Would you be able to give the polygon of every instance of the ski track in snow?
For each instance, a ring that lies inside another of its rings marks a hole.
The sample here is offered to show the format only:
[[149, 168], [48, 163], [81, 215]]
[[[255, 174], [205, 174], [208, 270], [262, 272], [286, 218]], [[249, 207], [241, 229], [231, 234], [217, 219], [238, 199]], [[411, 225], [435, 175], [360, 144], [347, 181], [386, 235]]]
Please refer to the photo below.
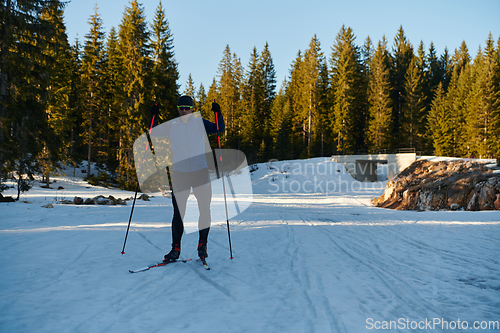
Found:
[[[53, 209], [40, 208], [55, 193], [39, 188], [28, 192], [30, 203], [1, 204], [0, 227], [0, 259], [3, 269], [0, 273], [0, 332], [355, 332], [373, 332], [367, 328], [367, 318], [377, 321], [396, 321], [401, 318], [416, 322], [441, 318], [447, 321], [500, 321], [500, 220], [498, 212], [411, 212], [386, 210], [371, 206], [370, 200], [384, 191], [368, 189], [352, 193], [265, 193], [265, 172], [271, 172], [262, 166], [254, 178], [256, 186], [263, 186], [248, 209], [230, 221], [234, 260], [230, 260], [226, 221], [215, 223], [211, 229], [208, 243], [210, 271], [206, 271], [198, 262], [176, 263], [131, 275], [128, 270], [160, 261], [170, 248], [171, 236], [170, 226], [171, 206], [167, 198], [157, 197], [148, 202], [137, 202], [124, 256], [120, 255], [131, 205], [118, 207], [58, 205]], [[86, 189], [84, 184], [75, 179], [62, 180], [67, 193], [109, 194], [110, 190], [93, 187]], [[181, 258], [196, 258], [197, 232], [183, 236]], [[114, 190], [114, 197], [131, 197], [130, 192]], [[427, 330], [398, 328], [390, 332], [422, 332]], [[450, 332], [438, 326], [431, 332]]]

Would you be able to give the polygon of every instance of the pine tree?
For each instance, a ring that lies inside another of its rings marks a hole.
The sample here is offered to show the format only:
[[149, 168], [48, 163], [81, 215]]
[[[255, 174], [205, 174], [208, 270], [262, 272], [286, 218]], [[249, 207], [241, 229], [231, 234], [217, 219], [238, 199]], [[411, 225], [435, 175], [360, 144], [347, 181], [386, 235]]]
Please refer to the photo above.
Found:
[[106, 156], [105, 163], [109, 170], [116, 170], [118, 166], [117, 148], [119, 144], [119, 139], [118, 135], [119, 131], [120, 115], [125, 105], [125, 94], [123, 90], [124, 82], [124, 67], [119, 48], [119, 42], [116, 30], [113, 26], [108, 35], [105, 47], [105, 54], [103, 62], [103, 78], [104, 104], [103, 102], [104, 117], [103, 121], [107, 123], [105, 128], [107, 131], [105, 148]]
[[[368, 95], [369, 97], [369, 85], [371, 78], [371, 64], [374, 53], [373, 43], [369, 35], [365, 40], [364, 44], [361, 49], [362, 78], [363, 87], [360, 87], [360, 89], [364, 89], [365, 101], [366, 104], [362, 107], [365, 110], [364, 115], [362, 122], [364, 129], [368, 128], [370, 117]], [[368, 149], [368, 134], [366, 131], [363, 139], [362, 145]]]
[[[209, 104], [209, 102], [203, 83], [201, 83], [197, 94], [196, 99], [198, 102], [198, 110], [201, 114], [204, 119], [212, 119], [213, 115], [211, 115], [211, 106], [211, 101]], [[210, 104], [210, 105], [210, 106], [207, 105]]]
[[442, 83], [440, 82], [437, 88], [428, 117], [427, 125], [428, 135], [432, 140], [432, 143], [435, 150], [434, 154], [438, 156], [453, 156], [453, 125], [448, 105]]
[[241, 133], [241, 105], [241, 92], [243, 69], [239, 59], [236, 54], [232, 54], [228, 44], [223, 53], [223, 58], [219, 64], [217, 74], [218, 78], [217, 89], [217, 98], [208, 99], [210, 106], [214, 99], [220, 104], [225, 121], [225, 132], [223, 138], [226, 147], [239, 149]]
[[[187, 80], [183, 94], [184, 95], [190, 96], [193, 100], [193, 108], [195, 111], [199, 111], [199, 108], [200, 104], [197, 99], [198, 94], [195, 87], [195, 83], [192, 77], [191, 72], [188, 76], [188, 80]], [[177, 115], [178, 117], [178, 112]]]
[[424, 141], [426, 109], [425, 108], [421, 71], [419, 67], [416, 63], [416, 56], [410, 62], [405, 79], [405, 100], [402, 106], [402, 122], [400, 130], [400, 136], [407, 147], [414, 148], [421, 151], [424, 147]]
[[[213, 119], [215, 122], [215, 116], [211, 110], [213, 101], [218, 101], [220, 96], [218, 89], [217, 82], [214, 77], [210, 86], [204, 102], [201, 107], [201, 113], [205, 119]], [[214, 136], [209, 136], [209, 139], [211, 147], [218, 147], [218, 139]], [[225, 123], [227, 127], [227, 120], [226, 122], [227, 113], [224, 117]], [[223, 112], [222, 107], [221, 108], [221, 112]], [[199, 93], [201, 92], [201, 87]]]
[[134, 165], [133, 146], [135, 139], [147, 129], [146, 123], [148, 122], [152, 87], [151, 86], [151, 74], [153, 65], [150, 57], [149, 34], [145, 19], [144, 8], [138, 4], [137, 0], [131, 0], [130, 7], [126, 7], [119, 30], [120, 51], [124, 67], [124, 81], [125, 103], [123, 112], [120, 116], [119, 149], [119, 165], [118, 169], [119, 181], [125, 188], [134, 189], [137, 183]]
[[[437, 56], [435, 48], [433, 43], [431, 42], [429, 49], [429, 52], [427, 56], [427, 67], [428, 73], [426, 77], [426, 85], [424, 94], [426, 97], [425, 105], [430, 106], [434, 97], [436, 93], [436, 90], [439, 84], [444, 82], [447, 68], [447, 62], [441, 64]], [[442, 58], [445, 59], [446, 55]], [[445, 88], [443, 85], [443, 91]]]
[[324, 79], [326, 63], [321, 47], [320, 42], [315, 34], [310, 42], [309, 47], [304, 53], [304, 59], [301, 67], [303, 87], [300, 90], [300, 96], [299, 100], [302, 106], [297, 110], [302, 110], [302, 113], [297, 112], [296, 116], [299, 116], [298, 120], [302, 127], [305, 138], [304, 146], [308, 149], [302, 154], [307, 157], [311, 157], [315, 155], [317, 151], [316, 147], [320, 145], [325, 128], [324, 127], [325, 113], [324, 104], [321, 98], [325, 98], [324, 91], [325, 80]]
[[443, 53], [440, 57], [438, 61], [439, 67], [439, 71], [437, 75], [442, 80], [443, 84], [443, 88], [446, 92], [447, 91], [451, 78], [453, 70], [449, 53], [447, 48], [446, 47]]
[[240, 134], [242, 149], [251, 161], [255, 161], [261, 144], [264, 131], [263, 124], [263, 113], [265, 97], [265, 91], [262, 66], [256, 47], [254, 47], [250, 57], [249, 63], [244, 86], [242, 91], [242, 95], [244, 103], [244, 112], [242, 115], [242, 126]]
[[188, 76], [188, 80], [187, 80], [185, 89], [184, 90], [183, 95], [186, 95], [192, 97], [195, 104], [195, 110], [196, 108], [196, 102], [195, 98], [197, 93], [196, 90], [194, 81], [192, 77], [191, 72]]
[[496, 76], [498, 72], [497, 65], [495, 61], [495, 52], [491, 33], [486, 42], [486, 48], [484, 52], [480, 49], [475, 59], [472, 68], [472, 74], [474, 81], [471, 87], [471, 91], [468, 101], [468, 118], [467, 122], [468, 142], [473, 152], [481, 158], [490, 157], [496, 149], [498, 138], [496, 135], [498, 132], [497, 128], [500, 103], [500, 90], [498, 86]]
[[75, 38], [74, 44], [70, 47], [71, 59], [70, 71], [71, 75], [67, 84], [69, 88], [69, 105], [73, 119], [73, 126], [70, 131], [69, 161], [75, 169], [74, 170], [76, 173], [76, 165], [81, 163], [81, 161], [85, 159], [85, 149], [83, 143], [83, 139], [80, 134], [83, 132], [83, 107], [84, 103], [83, 98], [83, 90], [81, 70], [82, 68], [82, 54], [81, 45], [79, 39]]
[[50, 185], [50, 175], [56, 171], [58, 161], [65, 162], [68, 158], [71, 141], [71, 129], [74, 125], [74, 116], [70, 104], [71, 87], [67, 84], [70, 80], [71, 74], [72, 59], [70, 46], [67, 39], [66, 30], [63, 20], [63, 5], [58, 1], [54, 1], [49, 3], [41, 14], [40, 18], [48, 23], [53, 27], [53, 31], [50, 35], [46, 36], [46, 47], [44, 51], [47, 60], [46, 64], [49, 77], [47, 89], [47, 118], [49, 127], [54, 134], [47, 141], [43, 143], [44, 147], [39, 156], [39, 161], [47, 187]]
[[242, 97], [244, 86], [244, 68], [241, 63], [241, 59], [234, 53], [232, 59], [232, 76], [234, 84], [234, 88], [231, 107], [230, 112], [232, 120], [232, 134], [227, 142], [228, 146], [237, 149], [241, 149], [241, 136], [244, 110], [244, 106]]
[[459, 49], [455, 49], [455, 52], [452, 58], [452, 61], [454, 69], [455, 70], [460, 74], [462, 70], [465, 66], [471, 62], [471, 58], [466, 44], [463, 40]]
[[176, 107], [178, 93], [178, 89], [177, 80], [179, 79], [178, 66], [175, 60], [175, 55], [173, 41], [173, 37], [168, 20], [167, 21], [161, 0], [155, 12], [154, 20], [151, 29], [151, 43], [153, 62], [152, 76], [153, 94], [152, 98], [154, 102], [159, 103], [163, 109], [161, 115], [165, 114], [167, 119], [179, 116]]
[[326, 129], [327, 119], [326, 111], [327, 107], [325, 101], [327, 93], [328, 79], [328, 74], [326, 68], [326, 61], [321, 50], [320, 42], [314, 35], [308, 47], [304, 53], [300, 51], [293, 65], [289, 85], [288, 84], [287, 94], [290, 99], [290, 106], [293, 117], [293, 121], [296, 134], [301, 136], [301, 140], [294, 146], [296, 152], [299, 153], [298, 157], [310, 157], [321, 153], [324, 134]]
[[355, 37], [351, 28], [347, 28], [343, 26], [337, 36], [333, 48], [331, 60], [332, 80], [333, 117], [332, 121], [333, 125], [333, 131], [336, 137], [337, 151], [349, 152], [353, 152], [364, 148], [364, 122], [366, 110], [366, 92], [359, 49], [354, 43]]
[[47, 49], [47, 42], [55, 33], [54, 25], [42, 19], [41, 14], [46, 8], [46, 1], [18, 1], [12, 0], [2, 4], [2, 9], [0, 14], [2, 18], [0, 44], [0, 172], [11, 171], [15, 170], [18, 176], [18, 199], [20, 193], [29, 188], [24, 176], [32, 177], [37, 167], [36, 158], [43, 149], [43, 142], [50, 142], [53, 136], [51, 129], [48, 125], [46, 110], [48, 97], [47, 91], [50, 67], [46, 65], [54, 61], [43, 52]]
[[329, 114], [332, 108], [329, 98], [330, 92], [330, 80], [328, 66], [325, 58], [320, 67], [319, 79], [318, 84], [319, 103], [318, 105], [319, 113], [318, 124], [319, 122], [318, 135], [320, 137], [316, 151], [316, 157], [319, 153], [320, 157], [332, 155], [334, 152], [331, 143], [333, 141], [332, 136], [332, 131], [330, 131]]
[[82, 86], [81, 81], [81, 53], [79, 40], [77, 38], [74, 45], [70, 46], [70, 53], [71, 57], [70, 64], [70, 76], [67, 83], [69, 91], [69, 100], [68, 102], [70, 110], [70, 114], [72, 115], [73, 125], [70, 130], [70, 144], [68, 154], [68, 162], [73, 165], [74, 168], [82, 161], [82, 154], [80, 150], [82, 146], [80, 135], [80, 124], [82, 123], [81, 108], [82, 100], [81, 102], [80, 94]]
[[290, 106], [289, 98], [286, 94], [288, 83], [285, 81], [272, 103], [269, 124], [270, 122], [270, 134], [273, 140], [273, 157], [279, 159], [292, 159], [294, 155], [293, 150], [292, 112]]
[[276, 72], [274, 64], [268, 43], [266, 43], [260, 57], [263, 74], [263, 83], [265, 94], [262, 113], [260, 121], [263, 122], [263, 135], [262, 139], [265, 149], [260, 155], [260, 159], [263, 161], [269, 159], [272, 149], [272, 138], [270, 134], [269, 118], [270, 118], [272, 104], [276, 94]]
[[[496, 71], [493, 77], [493, 83], [496, 88], [497, 93], [497, 97], [500, 98], [500, 40], [500, 36], [497, 40], [497, 44], [496, 48], [493, 53], [492, 58], [492, 66]], [[500, 106], [493, 109], [493, 119], [492, 123], [493, 125], [492, 138], [500, 138]], [[500, 157], [500, 140], [494, 140], [492, 147], [492, 152], [497, 158], [497, 162]]]
[[393, 143], [394, 147], [402, 148], [400, 144], [408, 142], [402, 137], [403, 118], [403, 107], [406, 98], [405, 93], [405, 79], [411, 59], [414, 57], [412, 46], [406, 37], [402, 26], [401, 25], [394, 40], [392, 59], [391, 74], [392, 98], [393, 100]]
[[263, 83], [265, 91], [264, 110], [264, 115], [266, 120], [270, 113], [270, 109], [276, 93], [276, 72], [269, 45], [267, 41], [262, 52], [260, 58], [262, 64], [263, 78]]
[[87, 174], [90, 178], [90, 166], [94, 159], [94, 150], [98, 162], [101, 162], [100, 158], [102, 153], [102, 139], [103, 128], [101, 123], [104, 94], [102, 85], [103, 75], [103, 64], [104, 50], [103, 46], [104, 40], [104, 33], [102, 30], [102, 20], [98, 12], [98, 8], [94, 7], [94, 13], [90, 18], [88, 22], [91, 27], [90, 32], [86, 35], [82, 60], [82, 84], [84, 88], [84, 112], [83, 116], [85, 129], [82, 134], [84, 142], [87, 146]]
[[389, 148], [391, 143], [392, 123], [392, 101], [390, 97], [391, 90], [390, 81], [390, 56], [387, 50], [387, 42], [384, 35], [382, 41], [379, 41], [377, 48], [372, 58], [370, 69], [370, 77], [368, 97], [369, 105], [369, 111], [370, 117], [368, 123], [368, 146], [370, 151], [375, 152]]
[[295, 60], [291, 65], [289, 82], [287, 82], [286, 89], [286, 93], [290, 115], [291, 127], [289, 138], [292, 144], [290, 158], [295, 158], [304, 157], [304, 148], [306, 147], [307, 129], [305, 121], [305, 114], [307, 114], [305, 108], [307, 105], [304, 101], [304, 97], [305, 77], [303, 53], [299, 50]]
[[455, 52], [451, 59], [451, 65], [452, 69], [446, 97], [450, 110], [453, 133], [453, 156], [468, 156], [470, 153], [467, 143], [467, 106], [466, 102], [469, 98], [471, 81], [470, 68], [470, 57], [465, 42], [463, 42], [459, 50], [455, 49]]
[[[368, 36], [365, 40], [365, 42], [361, 50], [361, 61], [363, 65], [363, 72], [367, 81], [369, 80], [371, 73], [371, 67], [372, 59], [374, 55], [373, 44], [370, 37]], [[385, 35], [383, 38], [385, 39]]]
[[452, 140], [453, 148], [453, 156], [467, 156], [469, 153], [467, 146], [467, 132], [466, 130], [467, 122], [466, 118], [467, 110], [466, 102], [470, 93], [470, 67], [467, 62], [462, 69], [455, 65], [450, 81], [446, 97], [449, 106], [449, 110], [451, 118], [453, 136]]

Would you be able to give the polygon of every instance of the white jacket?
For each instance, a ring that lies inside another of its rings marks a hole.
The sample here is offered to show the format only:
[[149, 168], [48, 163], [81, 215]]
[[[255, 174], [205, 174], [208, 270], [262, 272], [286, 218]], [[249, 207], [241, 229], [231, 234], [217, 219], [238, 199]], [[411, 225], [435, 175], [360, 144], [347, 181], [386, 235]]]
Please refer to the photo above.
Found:
[[[211, 152], [210, 144], [207, 137], [203, 120], [198, 112], [190, 115], [177, 118], [157, 126], [152, 129], [150, 134], [153, 144], [153, 149], [155, 153], [161, 151], [172, 156], [165, 156], [169, 164], [173, 164], [173, 170], [183, 172], [193, 172], [207, 167], [205, 154]], [[166, 145], [169, 147], [162, 147]]]

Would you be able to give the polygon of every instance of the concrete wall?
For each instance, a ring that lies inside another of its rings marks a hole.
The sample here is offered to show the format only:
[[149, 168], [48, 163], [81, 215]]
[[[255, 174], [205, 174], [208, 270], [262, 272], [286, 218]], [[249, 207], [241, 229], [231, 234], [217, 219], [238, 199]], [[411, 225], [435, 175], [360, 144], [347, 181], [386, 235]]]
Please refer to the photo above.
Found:
[[388, 179], [391, 179], [411, 164], [416, 160], [416, 153], [401, 153], [399, 154], [379, 154], [357, 155], [336, 155], [332, 156], [332, 160], [339, 163], [344, 165], [350, 174], [356, 179], [356, 160], [387, 160], [388, 175], [387, 175]]

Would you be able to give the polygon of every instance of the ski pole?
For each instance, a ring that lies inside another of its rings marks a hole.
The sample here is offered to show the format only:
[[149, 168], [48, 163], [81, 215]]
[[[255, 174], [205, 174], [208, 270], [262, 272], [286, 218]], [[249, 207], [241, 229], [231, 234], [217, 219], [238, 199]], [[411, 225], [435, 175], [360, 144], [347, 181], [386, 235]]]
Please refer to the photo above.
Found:
[[[223, 161], [222, 157], [221, 144], [219, 128], [218, 115], [216, 111], [214, 110], [216, 121], [217, 133], [218, 139], [219, 153], [219, 157], [220, 161], [222, 178], [223, 188], [224, 198], [225, 208], [227, 227], [230, 252], [230, 260], [234, 259], [232, 252], [232, 248], [230, 231], [230, 227], [228, 215], [228, 211], [227, 204], [224, 177]], [[215, 99], [214, 102], [215, 104]]]
[[[132, 207], [128, 223], [128, 225], [122, 250], [121, 253], [123, 256], [125, 253], [125, 249], [126, 243], [128, 236], [130, 226], [133, 213], [136, 201], [137, 195], [138, 192], [140, 188], [139, 184], [138, 182], [137, 187], [135, 193]], [[149, 131], [150, 133], [153, 126], [155, 117], [155, 116], [153, 114]], [[149, 141], [148, 141], [146, 146], [146, 150], [144, 151], [147, 151], [149, 143]], [[144, 159], [143, 162], [144, 164]]]

